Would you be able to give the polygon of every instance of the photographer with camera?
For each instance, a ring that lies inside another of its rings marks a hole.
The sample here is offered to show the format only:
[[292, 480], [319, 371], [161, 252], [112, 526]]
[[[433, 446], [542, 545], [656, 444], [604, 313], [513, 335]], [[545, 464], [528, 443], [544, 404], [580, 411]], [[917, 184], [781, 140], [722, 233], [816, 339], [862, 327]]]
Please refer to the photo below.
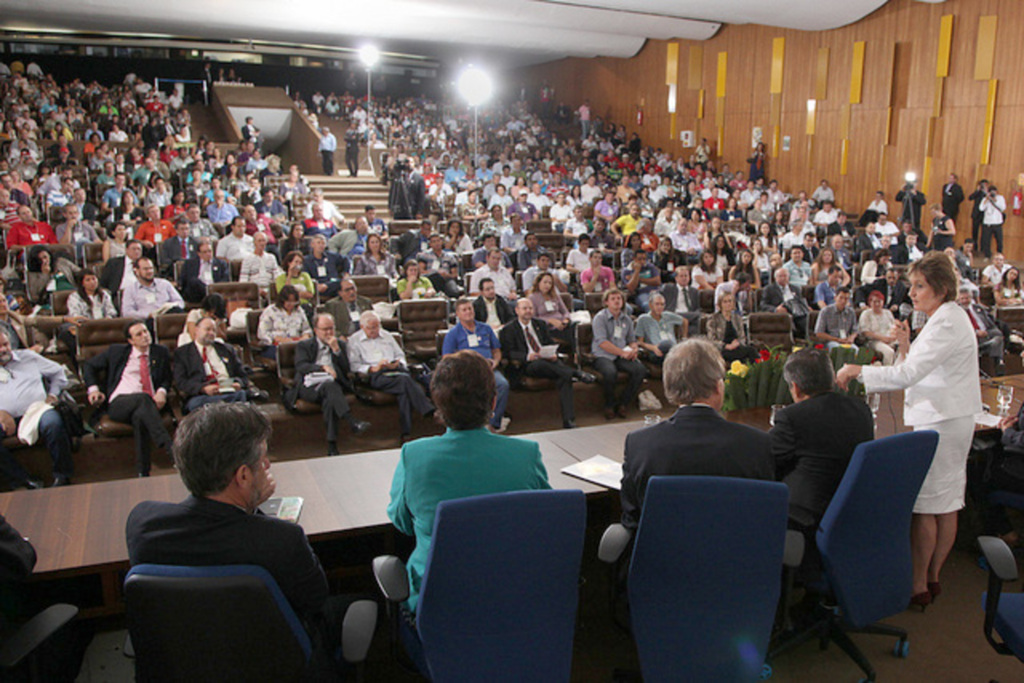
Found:
[[977, 245], [979, 238], [979, 232], [983, 221], [984, 213], [981, 208], [981, 202], [987, 196], [989, 188], [989, 182], [985, 179], [980, 179], [974, 192], [969, 195], [968, 199], [973, 202], [971, 214], [972, 224], [972, 239]]
[[999, 194], [995, 186], [990, 185], [986, 193], [979, 203], [979, 208], [982, 213], [981, 248], [986, 257], [991, 257], [991, 238], [995, 236], [998, 252], [1003, 252], [1003, 225], [1006, 215], [1006, 202], [1004, 197]]
[[421, 174], [417, 172], [411, 159], [401, 154], [395, 161], [388, 174], [390, 178], [389, 203], [389, 208], [394, 219], [400, 220], [417, 219], [423, 218], [427, 212], [427, 198], [425, 182]]
[[916, 231], [920, 228], [920, 221], [922, 208], [926, 202], [926, 198], [924, 194], [917, 189], [917, 182], [908, 178], [907, 182], [901, 190], [895, 195], [895, 201], [902, 203], [902, 208], [898, 224], [902, 225], [904, 221], [910, 221]]

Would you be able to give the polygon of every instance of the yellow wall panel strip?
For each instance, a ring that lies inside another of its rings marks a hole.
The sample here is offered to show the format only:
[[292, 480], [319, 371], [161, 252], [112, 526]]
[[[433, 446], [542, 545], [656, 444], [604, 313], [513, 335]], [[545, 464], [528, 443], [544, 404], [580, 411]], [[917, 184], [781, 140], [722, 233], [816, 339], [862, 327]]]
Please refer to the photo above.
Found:
[[985, 165], [990, 164], [996, 100], [998, 80], [992, 78], [989, 83], [984, 130], [984, 134], [980, 164]]
[[725, 142], [724, 132], [725, 130], [724, 126], [719, 126], [717, 132], [717, 142], [716, 151], [718, 156], [721, 156], [722, 152], [724, 148]]
[[778, 158], [781, 144], [781, 127], [775, 124], [772, 131], [772, 158]]
[[933, 157], [935, 154], [935, 137], [938, 121], [938, 117], [929, 117], [926, 128], [925, 153], [926, 157]]
[[863, 83], [865, 52], [865, 41], [856, 41], [853, 47], [853, 56], [851, 72], [851, 78], [849, 102], [852, 104], [857, 104], [861, 103], [861, 99]]
[[850, 104], [846, 104], [841, 108], [840, 131], [840, 136], [845, 139], [850, 138], [851, 131], [852, 107]]
[[816, 122], [816, 100], [810, 99], [807, 103], [806, 135], [811, 136], [815, 136]]
[[888, 106], [887, 111], [885, 129], [883, 141], [883, 145], [889, 145], [891, 142], [892, 122], [893, 112], [893, 106]]
[[705, 98], [706, 92], [704, 89], [700, 89], [698, 96], [697, 119], [703, 119], [705, 115]]
[[[894, 42], [885, 47], [885, 67], [883, 71], [886, 81], [886, 106], [891, 107], [894, 102], [894, 91], [896, 64], [895, 56], [896, 52], [896, 43]], [[886, 144], [889, 142], [887, 137]]]
[[849, 139], [842, 139], [841, 158], [840, 175], [847, 176], [848, 168], [849, 145], [850, 143]]
[[677, 139], [677, 114], [673, 111], [670, 115], [670, 139], [674, 140]]
[[975, 70], [974, 79], [979, 80], [990, 80], [993, 76], [994, 55], [997, 23], [997, 15], [981, 16], [979, 21], [975, 63]]
[[782, 98], [781, 94], [772, 94], [771, 97], [770, 105], [769, 126], [777, 126], [781, 125], [781, 112]]
[[689, 50], [688, 71], [688, 90], [700, 90], [703, 82], [703, 48], [700, 46], [690, 46]]
[[926, 156], [924, 163], [924, 168], [922, 174], [922, 178], [920, 187], [923, 189], [927, 189], [930, 183], [933, 161], [932, 156]]
[[945, 79], [939, 76], [936, 80], [935, 94], [934, 96], [932, 117], [940, 117], [942, 113]]
[[716, 109], [715, 113], [716, 125], [723, 128], [725, 124], [725, 97], [718, 97], [716, 101]]
[[727, 51], [718, 52], [716, 89], [716, 98], [722, 98], [726, 96], [726, 84], [727, 62]]
[[828, 73], [829, 69], [830, 49], [826, 47], [818, 49], [814, 99], [820, 101], [827, 99]]
[[666, 79], [665, 83], [670, 86], [678, 84], [679, 48], [679, 44], [672, 42], [667, 44], [666, 57]]
[[940, 78], [949, 77], [949, 73], [954, 15], [944, 15], [940, 21], [939, 42], [937, 57], [936, 76]]
[[785, 46], [785, 37], [778, 37], [773, 39], [770, 85], [770, 94], [781, 94], [783, 85], [783, 69]]

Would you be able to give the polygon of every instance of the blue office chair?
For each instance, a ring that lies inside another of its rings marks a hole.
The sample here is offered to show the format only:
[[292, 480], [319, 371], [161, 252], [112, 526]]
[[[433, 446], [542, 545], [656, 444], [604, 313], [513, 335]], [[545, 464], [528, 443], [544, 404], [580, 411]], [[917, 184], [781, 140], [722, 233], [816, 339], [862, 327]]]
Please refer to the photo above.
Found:
[[[130, 639], [136, 656], [136, 677], [138, 681], [198, 681], [235, 680], [279, 682], [299, 679], [309, 662], [312, 651], [310, 637], [270, 573], [260, 566], [244, 565], [197, 567], [143, 564], [133, 567], [125, 578], [124, 591]], [[353, 602], [346, 613], [341, 646], [345, 660], [358, 666], [365, 659], [376, 623], [377, 605], [371, 600]]]
[[[1002, 593], [1003, 583], [1018, 580], [1017, 560], [1008, 545], [998, 537], [990, 536], [982, 536], [977, 539], [987, 562], [989, 572], [988, 591], [982, 596], [985, 614], [984, 633], [986, 639], [997, 653], [1005, 655], [1012, 655], [1024, 661], [1024, 593]], [[993, 631], [1000, 636], [1001, 642], [996, 640]]]
[[898, 636], [894, 653], [905, 658], [909, 651], [908, 633], [903, 629], [874, 622], [906, 610], [912, 593], [912, 570], [910, 531], [913, 505], [932, 461], [939, 436], [935, 431], [917, 431], [862, 443], [856, 449], [845, 474], [819, 526], [816, 539], [824, 570], [824, 584], [815, 588], [826, 596], [815, 622], [799, 632], [784, 634], [768, 656], [773, 659], [783, 652], [812, 638], [819, 638], [823, 649], [833, 640], [863, 669], [867, 681], [874, 681], [876, 673], [871, 664], [847, 634], [851, 632]]
[[[634, 544], [627, 583], [632, 632], [637, 645], [644, 681], [696, 680], [756, 681], [764, 672], [767, 649], [780, 592], [788, 506], [788, 491], [785, 484], [746, 479], [696, 476], [656, 476], [649, 480]], [[598, 558], [614, 564], [630, 542], [630, 533], [618, 523], [604, 532]]]
[[373, 572], [389, 606], [394, 628], [400, 632], [408, 654], [422, 674], [434, 681], [569, 681], [578, 597], [578, 583], [586, 521], [584, 493], [577, 490], [507, 492], [442, 502], [438, 505], [430, 550], [415, 616], [402, 611], [397, 604], [409, 598], [407, 570], [396, 556], [383, 556], [373, 559]]

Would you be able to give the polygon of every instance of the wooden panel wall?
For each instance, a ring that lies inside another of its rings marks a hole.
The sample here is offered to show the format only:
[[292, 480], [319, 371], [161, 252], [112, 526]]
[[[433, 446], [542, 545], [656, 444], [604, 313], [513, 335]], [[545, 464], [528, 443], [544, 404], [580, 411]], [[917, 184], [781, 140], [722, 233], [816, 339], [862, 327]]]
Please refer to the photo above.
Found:
[[[756, 25], [726, 25], [711, 41], [678, 41], [681, 81], [677, 94], [676, 131], [691, 130], [715, 145], [718, 120], [726, 122], [720, 161], [745, 171], [754, 127], [761, 127], [768, 152], [767, 170], [787, 191], [812, 190], [823, 177], [829, 180], [843, 209], [863, 211], [877, 190], [883, 190], [891, 204], [906, 171], [929, 175], [923, 190], [931, 202], [939, 200], [948, 173], [955, 172], [968, 195], [982, 176], [997, 184], [1010, 205], [1019, 174], [1024, 171], [1024, 80], [1019, 77], [1019, 50], [1024, 41], [1024, 14], [1019, 0], [952, 0], [939, 4], [893, 0], [857, 24], [825, 32], [803, 32]], [[644, 142], [687, 157], [694, 150], [682, 148], [678, 135], [671, 139], [665, 80], [667, 42], [651, 40], [637, 56], [629, 59], [568, 59], [528, 68], [525, 78], [538, 89], [544, 80], [556, 89], [556, 99], [575, 107], [588, 97], [595, 112], [639, 133]], [[789, 149], [772, 156], [772, 63], [776, 38], [785, 38], [779, 123], [781, 138], [790, 137]], [[1011, 259], [1024, 259], [1024, 220], [1010, 213], [1006, 225], [1006, 250]], [[864, 70], [859, 102], [851, 103], [855, 43], [864, 42]], [[724, 99], [716, 96], [718, 54], [725, 52], [728, 64]], [[942, 78], [944, 58], [943, 15], [953, 16], [946, 76]], [[963, 204], [958, 222], [958, 241], [970, 232], [969, 203]], [[816, 100], [813, 142], [808, 134], [808, 100]], [[991, 150], [984, 164], [986, 114], [991, 116]], [[846, 175], [841, 174], [844, 133], [849, 133]], [[987, 109], [991, 87], [998, 92], [993, 111]], [[636, 110], [643, 101], [644, 125], [636, 125]], [[704, 118], [698, 119], [700, 92], [704, 92]], [[844, 130], [844, 108], [849, 108], [849, 130]], [[991, 75], [984, 68], [991, 54]]]

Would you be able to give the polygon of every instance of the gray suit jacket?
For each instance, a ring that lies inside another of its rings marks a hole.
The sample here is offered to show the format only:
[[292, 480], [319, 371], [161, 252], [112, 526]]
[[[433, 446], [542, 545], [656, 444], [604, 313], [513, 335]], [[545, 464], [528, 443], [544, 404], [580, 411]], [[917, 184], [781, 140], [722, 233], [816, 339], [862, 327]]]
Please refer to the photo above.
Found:
[[[335, 322], [337, 334], [347, 337], [354, 333], [355, 329], [349, 313], [348, 307], [338, 296], [325, 303], [325, 311], [333, 317]], [[371, 300], [364, 296], [358, 295], [356, 302], [357, 307], [361, 313], [367, 310], [371, 310], [373, 305]]]

